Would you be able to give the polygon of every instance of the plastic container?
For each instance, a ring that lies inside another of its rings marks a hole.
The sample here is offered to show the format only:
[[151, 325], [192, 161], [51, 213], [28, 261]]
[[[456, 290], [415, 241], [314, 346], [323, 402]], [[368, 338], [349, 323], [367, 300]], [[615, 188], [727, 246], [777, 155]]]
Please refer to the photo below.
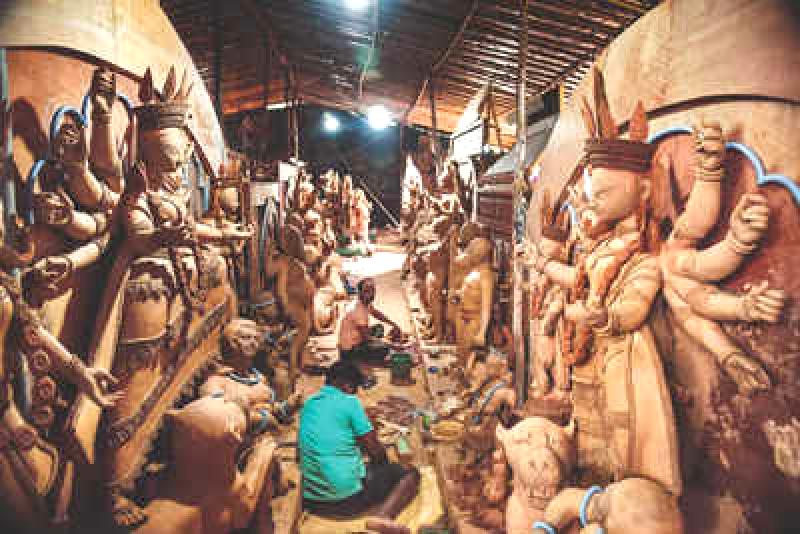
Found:
[[391, 355], [390, 371], [391, 383], [395, 385], [406, 385], [412, 382], [411, 374], [412, 364], [412, 357], [410, 353], [406, 352], [396, 352]]
[[410, 444], [408, 440], [405, 436], [401, 436], [397, 438], [396, 444], [396, 448], [398, 457], [398, 461], [402, 464], [407, 465], [411, 463], [413, 459], [413, 452]]
[[383, 338], [385, 334], [385, 330], [384, 325], [380, 324], [375, 324], [370, 327], [370, 335], [375, 338]]

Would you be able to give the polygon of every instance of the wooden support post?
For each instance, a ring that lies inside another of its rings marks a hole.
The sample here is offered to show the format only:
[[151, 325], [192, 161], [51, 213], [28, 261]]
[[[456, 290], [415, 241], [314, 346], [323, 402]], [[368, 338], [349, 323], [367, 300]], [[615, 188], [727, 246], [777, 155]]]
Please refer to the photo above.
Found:
[[435, 101], [436, 99], [434, 77], [432, 73], [429, 77], [428, 89], [429, 93], [431, 123], [433, 132], [432, 139], [432, 147], [435, 169], [435, 173], [434, 182], [437, 182], [441, 169], [441, 164], [439, 154], [440, 147], [439, 147]]
[[469, 10], [466, 14], [459, 29], [441, 55], [430, 70], [428, 77], [421, 81], [419, 89], [415, 92], [415, 96], [404, 115], [403, 122], [407, 122], [408, 116], [418, 104], [432, 77], [444, 64], [453, 50], [458, 47], [464, 37], [466, 29], [480, 6], [480, 0], [473, 0]]
[[[3, 200], [3, 211], [2, 215], [5, 229], [4, 240], [6, 244], [15, 244], [14, 223], [17, 215], [15, 180], [13, 174], [13, 132], [7, 55], [6, 48], [0, 48], [0, 149], [0, 183], [2, 187], [1, 192]], [[14, 276], [19, 275], [18, 269], [13, 269]]]
[[214, 107], [221, 125], [223, 121], [222, 94], [222, 71], [224, 40], [224, 22], [223, 17], [224, 3], [220, 2], [211, 2], [213, 33], [214, 42], [213, 59], [214, 99]]
[[[513, 305], [513, 317], [512, 330], [515, 347], [515, 388], [519, 407], [526, 401], [528, 360], [526, 353], [527, 346], [523, 329], [524, 321], [524, 307], [522, 285], [526, 278], [525, 267], [515, 257], [514, 264]], [[516, 181], [523, 181], [527, 179], [525, 175], [526, 143], [527, 120], [526, 113], [526, 88], [528, 35], [527, 0], [520, 0], [520, 24], [517, 99], [517, 153], [518, 157], [516, 173]], [[521, 201], [520, 195], [521, 187], [514, 187], [513, 212], [512, 217], [516, 218]], [[518, 241], [517, 225], [513, 224], [513, 245]]]
[[269, 96], [272, 71], [272, 50], [269, 43], [269, 40], [265, 35], [262, 39], [262, 45], [264, 52], [263, 75], [263, 81], [262, 98], [264, 110], [267, 110], [269, 103]]
[[284, 102], [286, 106], [285, 109], [287, 117], [287, 160], [292, 156], [293, 146], [292, 131], [293, 133], [293, 112], [291, 106], [290, 80], [289, 67], [287, 64], [284, 69]]
[[293, 126], [294, 156], [297, 161], [300, 161], [300, 145], [299, 141], [300, 119], [300, 111], [299, 107], [300, 101], [299, 93], [297, 85], [297, 81], [296, 72], [294, 72], [293, 81], [293, 102], [292, 107], [294, 115], [293, 120]]
[[262, 78], [263, 87], [262, 90], [262, 101], [263, 109], [261, 113], [256, 116], [256, 137], [254, 154], [256, 159], [250, 162], [250, 168], [251, 176], [255, 174], [256, 161], [266, 161], [268, 157], [268, 149], [270, 141], [272, 137], [271, 132], [270, 116], [269, 109], [270, 85], [272, 78], [272, 63], [273, 49], [267, 36], [262, 37], [262, 44], [264, 55]]

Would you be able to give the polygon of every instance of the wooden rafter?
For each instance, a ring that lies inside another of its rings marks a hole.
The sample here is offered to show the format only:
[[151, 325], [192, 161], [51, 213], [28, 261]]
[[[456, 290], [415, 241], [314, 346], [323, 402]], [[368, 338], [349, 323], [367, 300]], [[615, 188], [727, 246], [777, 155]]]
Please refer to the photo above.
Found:
[[[220, 88], [224, 113], [261, 108], [280, 99], [283, 92], [283, 70], [289, 67], [293, 98], [297, 89], [303, 101], [354, 111], [373, 103], [382, 103], [407, 122], [429, 127], [431, 119], [427, 103], [422, 104], [432, 76], [436, 78], [437, 127], [449, 132], [472, 95], [490, 80], [494, 81], [498, 115], [505, 115], [515, 108], [521, 20], [518, 0], [439, 0], [430, 3], [417, 0], [381, 1], [379, 35], [372, 17], [365, 13], [342, 9], [336, 0], [237, 0], [217, 17], [212, 14], [220, 0], [160, 0], [162, 6], [180, 34], [213, 98]], [[529, 0], [527, 18], [529, 43], [526, 64], [526, 95], [530, 97], [561, 83], [568, 94], [585, 74], [585, 69], [610, 41], [656, 4], [658, 0]], [[371, 47], [375, 61], [369, 61], [369, 77], [363, 60]], [[267, 51], [274, 59], [269, 70], [265, 63]], [[219, 23], [225, 28], [223, 33], [212, 31]], [[222, 50], [222, 62], [214, 50]]]
[[430, 70], [428, 75], [422, 82], [412, 102], [404, 116], [403, 122], [406, 122], [409, 114], [418, 104], [419, 100], [426, 89], [432, 76], [434, 76], [445, 62], [450, 54], [460, 43], [463, 35], [478, 9], [480, 5], [480, 0], [473, 0], [469, 10], [465, 16], [459, 29], [450, 42], [448, 46]]

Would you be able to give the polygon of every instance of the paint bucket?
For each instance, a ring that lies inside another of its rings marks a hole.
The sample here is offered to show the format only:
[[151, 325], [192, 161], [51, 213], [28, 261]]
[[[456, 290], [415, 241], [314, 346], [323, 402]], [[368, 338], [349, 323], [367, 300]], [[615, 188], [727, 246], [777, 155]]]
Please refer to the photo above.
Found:
[[385, 329], [383, 324], [375, 324], [370, 327], [370, 333], [371, 337], [376, 338], [383, 338], [385, 334]]
[[411, 375], [412, 363], [412, 358], [410, 353], [406, 352], [396, 352], [391, 354], [390, 366], [391, 383], [395, 385], [407, 385], [412, 383]]

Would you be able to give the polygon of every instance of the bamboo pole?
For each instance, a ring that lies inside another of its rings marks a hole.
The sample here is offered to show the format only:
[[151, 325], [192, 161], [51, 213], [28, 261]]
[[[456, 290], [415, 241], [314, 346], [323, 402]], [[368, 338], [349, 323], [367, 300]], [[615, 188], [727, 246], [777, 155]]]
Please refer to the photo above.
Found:
[[212, 22], [214, 29], [213, 73], [214, 85], [214, 107], [221, 125], [224, 129], [224, 119], [222, 93], [222, 72], [224, 41], [224, 28], [223, 11], [224, 7], [222, 3], [213, 2], [211, 7], [212, 11]]
[[[528, 34], [527, 0], [520, 0], [520, 37], [518, 65], [519, 71], [517, 93], [517, 152], [518, 158], [516, 172], [516, 181], [522, 181], [526, 180], [525, 172], [527, 119], [526, 114], [526, 89]], [[513, 315], [512, 330], [515, 347], [515, 389], [519, 407], [524, 403], [527, 390], [527, 376], [528, 363], [523, 325], [524, 306], [522, 289], [525, 276], [524, 266], [515, 259], [514, 264], [513, 303]], [[522, 187], [515, 187], [513, 199], [513, 213], [512, 217], [516, 218], [521, 200]], [[518, 237], [516, 224], [513, 224], [512, 246], [516, 243]]]
[[433, 74], [431, 74], [429, 78], [428, 90], [429, 90], [430, 107], [431, 123], [433, 132], [431, 140], [431, 145], [433, 154], [435, 169], [434, 183], [437, 181], [441, 170], [441, 164], [439, 154], [439, 146], [437, 128], [437, 122], [435, 100], [435, 87]]

